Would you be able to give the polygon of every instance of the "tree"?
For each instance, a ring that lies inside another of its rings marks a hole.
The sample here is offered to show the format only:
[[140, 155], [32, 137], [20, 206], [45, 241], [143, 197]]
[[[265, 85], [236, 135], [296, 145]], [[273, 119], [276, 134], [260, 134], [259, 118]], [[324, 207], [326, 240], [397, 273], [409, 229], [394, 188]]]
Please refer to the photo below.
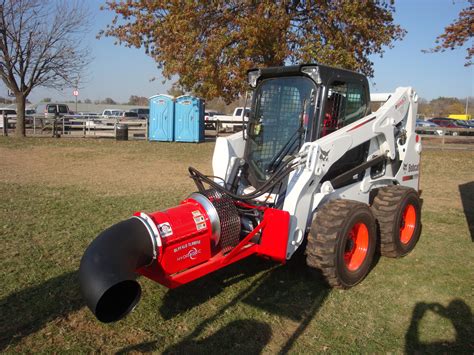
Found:
[[465, 108], [466, 99], [461, 100], [457, 98], [447, 97], [440, 97], [435, 99], [434, 99], [429, 102], [424, 99], [419, 99], [418, 113], [426, 117], [446, 117], [451, 114], [465, 114]]
[[148, 104], [148, 99], [145, 97], [135, 95], [131, 95], [129, 99], [127, 104], [129, 105], [142, 106], [147, 106]]
[[171, 87], [167, 92], [168, 94], [172, 96], [177, 97], [181, 96], [185, 94], [185, 91], [180, 87], [178, 82], [174, 82]]
[[102, 101], [99, 103], [104, 104], [111, 105], [115, 105], [116, 103], [112, 98], [108, 97], [106, 98]]
[[88, 57], [86, 49], [80, 47], [80, 39], [87, 27], [87, 13], [85, 8], [73, 2], [48, 0], [0, 0], [0, 75], [4, 83], [16, 96], [17, 112], [16, 136], [25, 136], [25, 107], [26, 99], [33, 89], [40, 86], [50, 88], [61, 89], [71, 85], [88, 63]]
[[[437, 37], [435, 42], [440, 44], [429, 50], [424, 50], [424, 52], [432, 53], [437, 52], [443, 52], [448, 49], [453, 50], [464, 45], [464, 44], [472, 39], [474, 35], [474, 2], [469, 0], [469, 5], [460, 12], [458, 18], [452, 23], [445, 28], [444, 33]], [[471, 46], [466, 49], [467, 53], [465, 66], [468, 66], [472, 64], [471, 60], [474, 54], [474, 41], [471, 41]]]
[[348, 0], [295, 1], [278, 0], [206, 1], [151, 1], [129, 0], [125, 1], [107, 1], [104, 8], [115, 12], [115, 19], [98, 35], [116, 37], [117, 43], [132, 47], [143, 47], [146, 53], [155, 59], [165, 78], [170, 79], [174, 74], [179, 76], [178, 85], [185, 90], [208, 99], [222, 96], [228, 103], [237, 98], [246, 89], [246, 70], [256, 66], [272, 66], [304, 62], [318, 62], [360, 71], [373, 77], [373, 64], [369, 59], [372, 54], [382, 54], [385, 46], [392, 46], [393, 41], [401, 39], [406, 32], [393, 22], [393, 1], [373, 0], [358, 1]]
[[87, 97], [84, 101], [85, 104], [92, 104], [92, 100], [88, 98]]
[[48, 98], [44, 98], [40, 101], [46, 103], [50, 103], [52, 101], [51, 98], [47, 97]]

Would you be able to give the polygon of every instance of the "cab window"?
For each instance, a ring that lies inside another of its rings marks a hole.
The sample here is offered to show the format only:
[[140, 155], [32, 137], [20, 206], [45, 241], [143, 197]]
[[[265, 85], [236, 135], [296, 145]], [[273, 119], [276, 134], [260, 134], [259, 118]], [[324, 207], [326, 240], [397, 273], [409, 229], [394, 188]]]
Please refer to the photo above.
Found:
[[365, 116], [367, 111], [367, 99], [365, 89], [363, 85], [356, 83], [348, 83], [339, 81], [335, 81], [329, 86], [326, 102], [324, 115], [321, 124], [321, 137], [331, 133]]

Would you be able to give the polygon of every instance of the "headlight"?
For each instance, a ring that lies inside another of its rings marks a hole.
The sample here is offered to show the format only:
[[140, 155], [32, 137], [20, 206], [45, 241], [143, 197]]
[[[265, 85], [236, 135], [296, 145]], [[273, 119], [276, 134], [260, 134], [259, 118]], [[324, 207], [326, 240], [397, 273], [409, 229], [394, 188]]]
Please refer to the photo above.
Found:
[[317, 66], [306, 66], [301, 68], [301, 72], [305, 73], [306, 74], [312, 78], [318, 85], [322, 83], [322, 82], [319, 71], [319, 67]]
[[255, 88], [257, 84], [257, 81], [261, 74], [259, 69], [256, 69], [248, 71], [248, 81], [249, 85], [253, 88]]

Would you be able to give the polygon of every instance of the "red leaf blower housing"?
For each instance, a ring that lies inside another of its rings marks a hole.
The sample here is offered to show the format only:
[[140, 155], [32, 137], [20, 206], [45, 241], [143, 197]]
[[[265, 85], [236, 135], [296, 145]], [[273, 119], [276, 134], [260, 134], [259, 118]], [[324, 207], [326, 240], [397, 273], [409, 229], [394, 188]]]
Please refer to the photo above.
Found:
[[[103, 322], [117, 321], [127, 315], [139, 301], [141, 292], [136, 276], [140, 274], [171, 289], [187, 283], [253, 254], [271, 258], [285, 264], [290, 216], [288, 212], [267, 207], [251, 205], [241, 201], [236, 201], [214, 189], [192, 194], [179, 205], [164, 211], [149, 213], [138, 212], [130, 219], [119, 223], [102, 232], [90, 245], [82, 258], [79, 275], [83, 294], [89, 307], [99, 320]], [[255, 226], [249, 231], [242, 230], [241, 221], [241, 213], [255, 215]]]

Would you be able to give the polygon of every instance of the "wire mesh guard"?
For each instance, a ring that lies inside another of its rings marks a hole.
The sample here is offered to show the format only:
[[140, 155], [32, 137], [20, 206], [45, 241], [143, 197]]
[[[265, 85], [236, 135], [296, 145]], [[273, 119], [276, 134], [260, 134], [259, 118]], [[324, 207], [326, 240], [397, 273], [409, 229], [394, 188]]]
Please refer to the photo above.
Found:
[[240, 219], [238, 211], [231, 198], [214, 189], [209, 189], [202, 192], [201, 193], [208, 198], [215, 208], [219, 217], [220, 221], [221, 234], [219, 244], [222, 251], [225, 252], [236, 246], [239, 242], [241, 227]]
[[[257, 98], [258, 104], [255, 114], [255, 128], [252, 137], [254, 141], [251, 147], [251, 154], [250, 158], [259, 168], [261, 173], [266, 171], [275, 154], [294, 136], [300, 125], [305, 103], [308, 103], [310, 95], [313, 85], [308, 81], [302, 78], [277, 78], [269, 81], [262, 86]], [[296, 138], [293, 142], [291, 149], [299, 142]]]

